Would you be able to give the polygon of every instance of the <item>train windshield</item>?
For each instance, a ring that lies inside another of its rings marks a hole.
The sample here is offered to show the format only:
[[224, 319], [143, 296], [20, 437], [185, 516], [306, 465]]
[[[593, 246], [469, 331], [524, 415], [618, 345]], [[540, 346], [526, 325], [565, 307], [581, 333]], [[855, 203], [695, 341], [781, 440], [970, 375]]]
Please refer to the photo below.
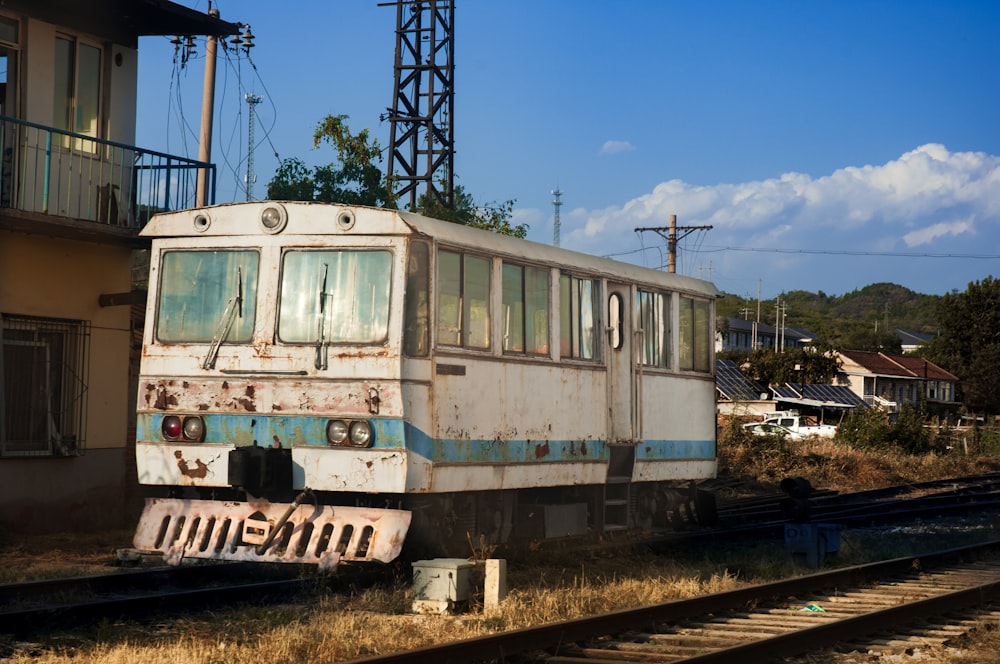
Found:
[[251, 250], [216, 250], [212, 251], [170, 251], [163, 254], [160, 265], [160, 279], [156, 334], [159, 341], [167, 343], [207, 343], [217, 339], [231, 343], [249, 342], [252, 336], [254, 326], [259, 253]]
[[392, 253], [384, 250], [294, 250], [284, 254], [278, 322], [278, 337], [285, 342], [324, 345], [331, 343], [381, 343], [387, 336], [392, 265]]

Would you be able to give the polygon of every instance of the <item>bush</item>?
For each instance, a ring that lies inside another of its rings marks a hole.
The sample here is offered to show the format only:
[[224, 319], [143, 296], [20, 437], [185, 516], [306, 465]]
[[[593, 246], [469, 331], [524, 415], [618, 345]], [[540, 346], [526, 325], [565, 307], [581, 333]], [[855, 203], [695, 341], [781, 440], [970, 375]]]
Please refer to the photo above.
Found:
[[878, 409], [856, 410], [846, 416], [838, 429], [838, 439], [857, 448], [867, 450], [886, 450], [897, 449], [910, 454], [921, 454], [933, 450], [933, 435], [924, 427], [925, 420], [923, 413], [909, 406], [904, 406], [894, 419], [890, 420], [886, 413]]

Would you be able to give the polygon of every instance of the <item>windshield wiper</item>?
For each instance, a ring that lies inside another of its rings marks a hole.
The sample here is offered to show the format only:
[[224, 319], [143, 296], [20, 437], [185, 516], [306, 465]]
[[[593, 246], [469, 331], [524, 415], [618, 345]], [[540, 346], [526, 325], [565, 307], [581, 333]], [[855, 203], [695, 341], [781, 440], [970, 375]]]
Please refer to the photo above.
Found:
[[215, 364], [222, 341], [228, 336], [236, 316], [243, 317], [243, 291], [242, 268], [238, 266], [237, 271], [238, 275], [237, 293], [229, 299], [221, 317], [207, 354], [202, 364], [203, 369], [213, 369]]
[[325, 311], [328, 264], [324, 263], [323, 266], [322, 277], [319, 292], [319, 317], [317, 334], [315, 368], [319, 370], [326, 370], [328, 367], [328, 361], [325, 340]]

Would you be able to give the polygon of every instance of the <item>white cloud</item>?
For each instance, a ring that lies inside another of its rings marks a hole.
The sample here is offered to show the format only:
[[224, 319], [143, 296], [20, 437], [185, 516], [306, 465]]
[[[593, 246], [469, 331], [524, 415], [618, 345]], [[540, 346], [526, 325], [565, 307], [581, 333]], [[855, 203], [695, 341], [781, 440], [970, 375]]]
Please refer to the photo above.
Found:
[[910, 247], [931, 244], [935, 239], [949, 235], [954, 236], [960, 235], [966, 233], [973, 233], [974, 229], [971, 217], [966, 219], [949, 222], [942, 222], [905, 234], [902, 239]]
[[636, 148], [633, 144], [627, 141], [609, 140], [602, 145], [600, 150], [600, 154], [614, 154], [636, 150]]
[[[675, 213], [681, 226], [713, 225], [713, 231], [701, 237], [702, 250], [719, 252], [705, 258], [724, 268], [743, 263], [756, 270], [775, 262], [777, 254], [739, 253], [732, 247], [809, 252], [836, 250], [844, 253], [905, 252], [912, 247], [922, 247], [929, 253], [938, 253], [942, 243], [949, 243], [948, 253], [991, 253], [1000, 254], [1000, 157], [980, 152], [950, 152], [940, 144], [926, 144], [882, 165], [846, 166], [820, 178], [793, 172], [766, 180], [705, 186], [674, 179], [662, 182], [647, 193], [617, 206], [577, 213], [562, 223], [562, 246], [604, 255], [637, 249], [641, 244], [633, 230], [643, 226], [664, 226]], [[885, 279], [892, 282], [903, 270], [895, 264], [896, 272]], [[1000, 272], [994, 263], [976, 269]], [[816, 260], [809, 260], [807, 269], [818, 270]]]

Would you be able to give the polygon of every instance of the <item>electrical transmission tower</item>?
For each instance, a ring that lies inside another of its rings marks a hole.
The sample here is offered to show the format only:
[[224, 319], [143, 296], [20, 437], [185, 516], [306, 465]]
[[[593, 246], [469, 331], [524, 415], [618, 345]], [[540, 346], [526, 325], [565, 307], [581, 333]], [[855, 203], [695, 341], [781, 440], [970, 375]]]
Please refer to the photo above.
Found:
[[452, 209], [454, 204], [453, 130], [454, 72], [454, 45], [453, 36], [454, 0], [396, 0], [379, 6], [395, 6], [397, 11], [395, 63], [395, 82], [392, 108], [387, 109], [390, 126], [390, 147], [387, 172], [394, 183], [395, 193], [400, 200], [408, 199], [409, 208], [416, 208], [420, 187], [424, 185], [427, 196], [434, 198], [447, 209]]
[[552, 193], [554, 197], [552, 202], [554, 207], [553, 243], [553, 246], [560, 247], [560, 233], [561, 229], [560, 218], [560, 208], [563, 204], [560, 197], [563, 193], [558, 187], [550, 193]]
[[254, 135], [256, 111], [255, 110], [256, 105], [262, 101], [262, 96], [250, 93], [246, 93], [245, 98], [249, 106], [248, 129], [248, 149], [246, 179], [246, 201], [253, 201], [253, 188], [255, 179], [254, 164], [255, 139]]

